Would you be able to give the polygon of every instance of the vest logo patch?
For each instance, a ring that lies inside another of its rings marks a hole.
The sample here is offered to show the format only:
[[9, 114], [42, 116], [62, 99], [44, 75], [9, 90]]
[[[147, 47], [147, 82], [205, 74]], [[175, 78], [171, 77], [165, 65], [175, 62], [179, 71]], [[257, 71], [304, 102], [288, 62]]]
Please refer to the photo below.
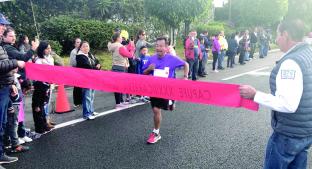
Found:
[[289, 79], [294, 80], [295, 79], [295, 75], [296, 71], [294, 70], [281, 70], [281, 79]]

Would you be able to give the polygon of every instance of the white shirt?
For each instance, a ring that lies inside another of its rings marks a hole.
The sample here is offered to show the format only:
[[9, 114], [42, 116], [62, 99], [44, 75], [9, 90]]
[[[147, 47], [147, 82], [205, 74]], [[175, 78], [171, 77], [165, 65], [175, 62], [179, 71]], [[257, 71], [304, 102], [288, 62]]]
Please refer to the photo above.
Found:
[[[290, 59], [286, 59], [281, 65], [276, 78], [276, 89], [275, 96], [271, 94], [267, 94], [259, 91], [257, 91], [255, 96], [254, 101], [262, 105], [270, 108], [276, 111], [288, 113], [294, 113], [297, 109], [299, 105], [302, 96], [303, 90], [303, 77], [302, 72], [298, 64], [294, 61]], [[282, 56], [283, 57], [288, 53], [296, 47], [294, 47], [287, 52], [287, 53]]]
[[73, 68], [74, 67], [77, 65], [76, 61], [76, 57], [78, 49], [76, 48], [75, 48], [71, 51], [70, 56], [70, 64]]

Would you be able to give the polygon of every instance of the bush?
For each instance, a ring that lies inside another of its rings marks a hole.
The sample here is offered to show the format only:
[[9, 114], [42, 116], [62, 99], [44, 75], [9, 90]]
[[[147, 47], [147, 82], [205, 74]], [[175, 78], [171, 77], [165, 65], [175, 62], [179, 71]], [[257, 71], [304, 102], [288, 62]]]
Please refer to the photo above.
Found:
[[49, 43], [52, 49], [56, 54], [60, 55], [62, 52], [62, 45], [57, 41], [52, 40], [48, 40]]
[[85, 40], [89, 42], [92, 49], [99, 50], [103, 50], [107, 48], [107, 44], [111, 39], [112, 34], [114, 29], [117, 27], [124, 29], [128, 31], [130, 36], [134, 36], [137, 32], [139, 26], [131, 25], [125, 25], [121, 23], [106, 23], [98, 20], [94, 20], [90, 19], [91, 20], [73, 18], [68, 16], [57, 16], [50, 19], [46, 21], [41, 24], [41, 33], [44, 38], [60, 42], [63, 47], [63, 52], [68, 53], [73, 47], [73, 42], [74, 38], [79, 37], [83, 40]]
[[226, 35], [227, 36], [232, 35], [230, 34], [235, 33], [235, 29], [234, 29], [230, 27], [225, 23], [221, 22], [211, 22], [207, 24], [200, 24], [195, 26], [195, 29], [199, 32], [197, 33], [201, 33], [205, 31], [208, 31], [210, 36], [217, 34], [221, 31], [224, 31]]

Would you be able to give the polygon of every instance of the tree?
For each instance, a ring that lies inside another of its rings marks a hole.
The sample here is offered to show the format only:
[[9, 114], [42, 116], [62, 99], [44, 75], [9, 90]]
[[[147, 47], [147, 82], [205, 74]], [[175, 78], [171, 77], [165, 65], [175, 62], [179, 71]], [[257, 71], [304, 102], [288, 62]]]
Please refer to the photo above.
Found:
[[174, 30], [179, 27], [180, 23], [184, 21], [186, 30], [190, 27], [189, 26], [196, 16], [200, 15], [204, 10], [205, 3], [207, 3], [207, 0], [156, 0], [158, 1], [152, 0], [144, 0], [144, 5], [147, 12], [145, 12], [160, 19], [161, 20], [163, 20], [167, 27], [167, 28], [170, 32], [170, 37], [174, 42]]
[[286, 16], [286, 17], [291, 18], [299, 18], [303, 20], [307, 26], [308, 31], [312, 31], [312, 22], [311, 24], [312, 19], [312, 15], [308, 14], [312, 11], [312, 1], [310, 0], [303, 1], [301, 0], [287, 0], [289, 1], [288, 8], [288, 12]]
[[[232, 20], [237, 26], [242, 27], [259, 26], [259, 25], [263, 26], [267, 26], [269, 27], [274, 25], [279, 21], [286, 15], [288, 8], [288, 0], [256, 0], [252, 1], [248, 0], [231, 0], [232, 2]], [[228, 12], [229, 8], [228, 4], [222, 9], [217, 9], [216, 18], [222, 19], [220, 20], [228, 19]]]

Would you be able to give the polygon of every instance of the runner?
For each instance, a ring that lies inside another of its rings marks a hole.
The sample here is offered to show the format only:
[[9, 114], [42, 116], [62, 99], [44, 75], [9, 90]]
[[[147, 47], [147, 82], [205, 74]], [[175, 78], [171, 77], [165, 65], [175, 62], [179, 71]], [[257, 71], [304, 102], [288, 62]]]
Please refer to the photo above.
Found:
[[[167, 54], [168, 46], [168, 42], [166, 38], [162, 37], [156, 39], [156, 54], [152, 56], [151, 57], [145, 65], [143, 66], [144, 74], [147, 75], [154, 74], [152, 75], [162, 77], [169, 78], [174, 78], [176, 68], [184, 66], [184, 79], [187, 80], [188, 78], [189, 64], [184, 61], [178, 57]], [[155, 143], [162, 138], [161, 137], [159, 131], [162, 118], [161, 117], [161, 109], [166, 110], [173, 110], [173, 101], [165, 99], [159, 98], [155, 98], [151, 97], [150, 99], [152, 108], [154, 115], [154, 129], [150, 135], [147, 141], [147, 143], [153, 144], [154, 143]]]

